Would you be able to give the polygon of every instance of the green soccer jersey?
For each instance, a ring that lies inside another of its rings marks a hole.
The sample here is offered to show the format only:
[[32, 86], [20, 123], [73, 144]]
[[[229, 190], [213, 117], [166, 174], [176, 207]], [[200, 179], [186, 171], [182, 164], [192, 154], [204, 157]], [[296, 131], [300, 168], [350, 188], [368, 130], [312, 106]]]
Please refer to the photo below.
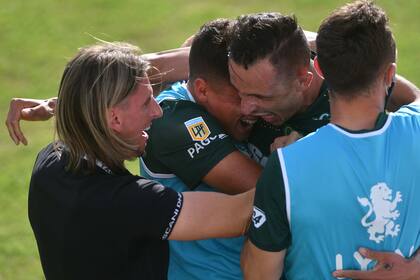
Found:
[[282, 136], [289, 135], [292, 131], [296, 131], [305, 136], [310, 133], [327, 124], [330, 120], [329, 98], [327, 85], [324, 81], [320, 89], [319, 96], [312, 105], [303, 112], [294, 116], [279, 127], [276, 127], [260, 119], [255, 125], [249, 139], [249, 149], [251, 150], [253, 159], [257, 160], [260, 164], [265, 165], [267, 158], [270, 153], [270, 146], [273, 142], [275, 138]]
[[284, 181], [279, 160], [277, 153], [273, 153], [269, 158], [261, 176], [257, 183], [251, 226], [248, 235], [253, 244], [262, 250], [275, 252], [280, 251], [288, 247], [291, 241], [291, 237], [287, 215], [286, 207]]
[[159, 100], [163, 113], [162, 117], [154, 121], [149, 132], [149, 140], [146, 147], [146, 152], [142, 159], [144, 164], [145, 171], [157, 180], [161, 177], [176, 176], [190, 189], [194, 189], [201, 182], [203, 177], [221, 160], [233, 151], [237, 150], [232, 140], [222, 129], [215, 119], [201, 106], [187, 99], [182, 99], [164, 98]]
[[[163, 185], [179, 192], [190, 191], [218, 191], [202, 182], [203, 177], [219, 162], [229, 154], [236, 150], [245, 151], [246, 147], [235, 142], [225, 133], [214, 118], [202, 107], [195, 103], [193, 97], [183, 83], [176, 83], [168, 90], [161, 93], [157, 99], [163, 111], [163, 117], [154, 121], [149, 132], [149, 139], [145, 154], [141, 160], [141, 172], [143, 176], [158, 181]], [[239, 262], [241, 249], [243, 244], [243, 237], [238, 238], [212, 239], [193, 241], [169, 241], [170, 257], [168, 273], [168, 279], [207, 279], [212, 280], [225, 279], [238, 280], [242, 279], [242, 275]]]

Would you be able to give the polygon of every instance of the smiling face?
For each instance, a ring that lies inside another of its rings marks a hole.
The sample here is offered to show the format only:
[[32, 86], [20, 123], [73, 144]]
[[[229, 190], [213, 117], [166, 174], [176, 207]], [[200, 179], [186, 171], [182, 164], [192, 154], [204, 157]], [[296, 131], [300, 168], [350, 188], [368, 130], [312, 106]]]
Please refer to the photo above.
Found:
[[137, 147], [137, 150], [133, 156], [140, 156], [144, 151], [148, 137], [146, 130], [149, 129], [153, 120], [162, 116], [162, 111], [153, 96], [153, 91], [148, 79], [149, 78], [141, 78], [133, 91], [127, 98], [109, 110], [109, 120], [110, 126], [117, 134], [120, 138], [128, 143]]
[[207, 92], [207, 97], [206, 101], [203, 105], [211, 115], [213, 115], [219, 122], [225, 131], [236, 140], [242, 141], [247, 139], [252, 129], [253, 125], [256, 121], [256, 118], [251, 116], [246, 116], [241, 113], [241, 100], [236, 89], [227, 80], [222, 82], [215, 82], [210, 85], [208, 83]]
[[233, 21], [226, 19], [218, 19], [204, 24], [196, 34], [191, 46], [189, 58], [190, 73], [189, 74], [189, 88], [198, 104], [202, 105], [219, 123], [227, 134], [239, 141], [245, 140], [250, 134], [255, 118], [242, 116], [240, 109], [240, 99], [236, 89], [230, 84], [229, 79], [227, 51], [227, 40]]
[[246, 69], [229, 58], [229, 70], [231, 83], [238, 90], [241, 101], [241, 110], [242, 114], [256, 117], [260, 117], [266, 121], [274, 125], [280, 125], [296, 113], [301, 108], [303, 101], [303, 95], [296, 85], [295, 79], [288, 75], [278, 73], [268, 58], [264, 58], [257, 61]]

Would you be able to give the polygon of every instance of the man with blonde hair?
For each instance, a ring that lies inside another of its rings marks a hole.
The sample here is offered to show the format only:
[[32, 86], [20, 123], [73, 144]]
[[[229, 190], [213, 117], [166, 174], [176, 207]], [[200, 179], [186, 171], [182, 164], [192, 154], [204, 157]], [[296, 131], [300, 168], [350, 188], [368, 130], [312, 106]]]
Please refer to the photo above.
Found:
[[157, 183], [132, 174], [124, 167], [124, 160], [136, 157], [143, 153], [148, 137], [146, 131], [153, 120], [160, 117], [162, 112], [152, 95], [152, 90], [146, 72], [149, 64], [138, 55], [138, 48], [128, 44], [118, 43], [104, 43], [81, 49], [65, 68], [59, 91], [56, 112], [56, 127], [58, 140], [50, 144], [39, 153], [31, 179], [29, 195], [29, 217], [37, 242], [46, 279], [167, 279], [168, 249], [167, 239], [188, 240], [205, 238], [238, 236], [243, 233], [251, 210], [252, 191], [242, 195], [231, 196], [215, 193], [181, 193], [168, 189]]
[[[160, 181], [165, 185], [169, 184], [168, 182], [172, 180], [172, 181], [177, 179], [173, 176], [173, 174], [178, 176], [177, 170], [178, 171], [182, 174], [187, 174], [188, 176], [181, 177], [185, 180], [182, 181], [192, 182], [192, 178], [202, 178], [203, 173], [197, 172], [194, 171], [198, 168], [204, 167], [206, 168], [211, 166], [212, 165], [207, 165], [207, 167], [206, 166], [206, 161], [202, 160], [203, 161], [198, 163], [200, 164], [195, 164], [196, 161], [187, 158], [183, 160], [180, 159], [178, 160], [171, 154], [166, 151], [161, 150], [157, 145], [154, 144], [147, 147], [151, 150], [147, 153], [147, 158], [154, 157], [160, 162], [164, 162], [164, 160], [166, 161], [164, 165], [164, 167], [169, 169], [167, 173], [172, 176], [162, 176], [162, 169], [157, 170], [161, 172], [156, 172], [155, 168], [150, 168], [153, 173], [149, 173], [153, 175], [152, 176], [156, 175], [157, 177], [155, 178], [160, 178], [159, 176], [161, 176], [161, 177]], [[239, 176], [241, 180], [235, 180], [232, 176], [228, 177], [232, 179], [233, 180], [227, 179], [229, 180], [225, 179], [222, 180], [223, 177], [218, 175], [221, 173], [217, 173], [217, 171], [221, 171], [225, 173], [236, 170], [227, 168], [225, 164], [226, 160], [224, 159], [222, 160], [221, 160], [219, 165], [222, 166], [223, 164], [223, 168], [212, 168], [211, 171], [215, 176], [213, 176], [213, 177], [218, 180], [216, 182], [221, 183], [225, 185], [231, 185], [237, 183], [237, 181], [243, 181], [245, 177], [243, 176]], [[174, 152], [180, 153], [184, 152], [184, 150], [177, 150], [177, 146], [179, 146], [179, 142], [172, 141], [173, 139], [171, 138], [176, 138], [176, 134], [175, 134], [171, 132], [170, 137], [160, 138], [160, 134], [158, 130], [157, 130], [159, 126], [157, 124], [152, 131], [154, 130], [155, 131], [156, 137], [151, 137], [158, 140], [157, 141], [164, 143], [165, 142], [171, 144], [166, 146], [166, 150], [167, 149], [172, 146]], [[42, 103], [38, 106], [32, 109], [31, 108], [23, 109], [21, 112], [21, 116], [25, 117], [30, 114], [40, 111], [42, 112], [43, 111], [38, 109], [46, 108], [49, 109], [48, 102], [48, 101]], [[214, 157], [216, 153], [212, 153], [212, 150], [209, 150], [210, 145], [208, 145], [204, 147], [208, 150], [205, 154], [205, 150], [199, 150], [201, 158], [202, 156], [206, 154], [210, 156]], [[170, 118], [165, 118], [165, 121], [158, 121], [161, 123], [167, 123], [167, 127], [173, 130], [175, 126], [175, 124], [170, 122]], [[206, 57], [201, 60], [205, 61], [211, 59], [213, 59], [213, 64], [221, 63], [223, 61], [218, 58], [212, 58]], [[39, 101], [34, 101], [29, 100], [26, 102], [28, 102], [26, 106], [28, 107], [32, 106], [40, 104], [39, 103]], [[220, 114], [215, 113], [216, 119], [223, 119], [223, 118], [227, 119], [228, 123], [230, 122], [228, 121], [227, 116]], [[178, 97], [181, 95], [185, 92], [187, 92], [187, 90], [180, 86], [177, 86], [178, 91], [180, 89], [182, 90], [182, 94], [178, 93], [174, 96]], [[169, 112], [173, 114], [178, 110], [171, 110], [171, 106], [165, 106]], [[211, 265], [208, 265], [208, 263], [203, 262], [203, 266], [207, 268], [207, 269], [211, 269]], [[197, 261], [197, 257], [190, 257], [188, 260], [192, 262]], [[170, 94], [166, 94], [160, 98], [164, 99], [168, 97], [174, 97]], [[214, 184], [210, 184], [214, 187], [219, 188], [221, 187], [216, 183]], [[200, 61], [200, 57], [193, 57], [196, 62]], [[182, 121], [180, 126], [184, 127], [184, 130], [179, 130], [182, 131], [187, 131]], [[222, 98], [224, 93], [220, 92], [221, 93], [217, 92], [217, 94]], [[380, 253], [375, 253], [375, 256], [380, 257], [384, 256], [380, 254]], [[181, 253], [188, 255], [189, 251], [185, 250]], [[203, 181], [207, 181], [210, 177], [211, 176], [206, 176]], [[151, 152], [152, 149], [157, 149], [158, 153]], [[229, 269], [229, 273], [234, 273], [235, 270], [231, 269]], [[193, 166], [193, 168], [189, 168], [185, 169], [185, 166]], [[246, 184], [241, 183], [243, 184], [239, 185], [242, 187], [246, 187]], [[13, 129], [17, 133], [21, 131], [18, 129]], [[217, 154], [220, 154], [222, 150], [218, 149], [220, 150], [217, 150]], [[214, 127], [211, 127], [210, 131], [211, 130], [214, 134]], [[217, 106], [217, 103], [212, 102], [212, 106], [215, 105]], [[173, 165], [167, 165], [168, 160]], [[236, 162], [236, 166], [239, 166], [239, 162], [237, 160]], [[236, 119], [233, 119], [229, 121], [233, 123]], [[400, 278], [397, 274], [397, 277], [392, 279], [400, 279]], [[206, 75], [209, 73], [203, 72], [202, 75]], [[237, 108], [233, 110], [232, 110], [231, 114], [235, 113], [234, 112]], [[24, 103], [22, 99], [18, 100], [24, 104]], [[221, 273], [222, 270], [217, 270], [218, 273]], [[219, 112], [220, 111], [224, 108], [218, 108]], [[176, 167], [175, 168], [167, 168], [170, 166]], [[316, 121], [313, 122], [317, 123], [321, 123], [322, 122]], [[207, 84], [214, 86], [214, 84], [210, 83]], [[328, 101], [324, 97], [323, 101]], [[248, 177], [252, 173], [247, 173]], [[181, 98], [188, 99], [189, 101], [189, 97], [184, 98], [184, 97]], [[204, 52], [207, 50], [203, 49], [201, 50]], [[193, 84], [193, 81], [190, 81], [191, 85]], [[219, 99], [219, 103], [224, 101], [220, 100]], [[186, 147], [185, 152], [187, 155], [186, 151], [188, 150]], [[217, 88], [219, 89], [222, 87], [218, 86]], [[169, 129], [165, 129], [166, 133]], [[228, 104], [229, 105], [227, 101], [225, 108]], [[187, 271], [187, 269], [185, 270], [183, 269], [182, 271]], [[269, 146], [270, 145], [267, 145], [267, 150]], [[9, 111], [13, 113], [13, 110]], [[214, 114], [213, 110], [211, 114]], [[20, 137], [20, 139], [25, 139], [21, 137]], [[227, 139], [222, 140], [225, 141], [229, 139]], [[162, 154], [166, 154], [163, 157]], [[385, 254], [386, 258], [388, 258], [387, 254], [386, 256]], [[394, 257], [390, 255], [390, 257], [394, 258]], [[396, 269], [399, 266], [395, 266]], [[32, 114], [32, 120], [33, 118], [34, 114], [33, 116]], [[191, 136], [188, 136], [188, 140], [189, 138]], [[210, 173], [208, 171], [207, 175]], [[31, 102], [33, 102], [32, 105], [31, 104]], [[328, 107], [328, 103], [326, 103], [327, 105]], [[14, 127], [18, 127], [18, 125]], [[228, 129], [225, 131], [229, 131]], [[184, 243], [182, 244], [186, 244], [188, 243]], [[219, 36], [221, 36], [220, 33]], [[195, 81], [194, 84], [196, 84]], [[187, 94], [184, 95], [187, 96]], [[196, 97], [193, 98], [196, 99]], [[206, 106], [205, 103], [204, 106]], [[161, 166], [163, 166], [162, 163]], [[49, 102], [52, 103], [54, 102]], [[324, 113], [326, 112], [321, 112]], [[145, 170], [144, 168], [143, 171]], [[196, 182], [198, 181], [193, 181]], [[414, 266], [409, 266], [412, 267]]]

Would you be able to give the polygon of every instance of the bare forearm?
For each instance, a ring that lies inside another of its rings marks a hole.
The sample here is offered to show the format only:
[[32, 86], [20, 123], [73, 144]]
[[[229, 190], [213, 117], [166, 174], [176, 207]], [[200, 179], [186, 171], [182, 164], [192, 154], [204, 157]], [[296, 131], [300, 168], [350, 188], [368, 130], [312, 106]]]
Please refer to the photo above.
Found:
[[254, 188], [263, 168], [254, 161], [249, 158], [238, 151], [234, 151], [223, 159], [207, 173], [203, 180], [207, 184], [226, 194], [239, 194]]
[[38, 99], [14, 98], [11, 100], [7, 117], [5, 124], [6, 124], [9, 134], [12, 139], [17, 146], [20, 143], [27, 145], [27, 141], [20, 127], [20, 120], [28, 120], [33, 121], [46, 120], [52, 117], [54, 114], [57, 98], [54, 97], [49, 99], [44, 100]]
[[142, 56], [151, 63], [152, 67], [148, 74], [152, 82], [172, 82], [180, 80], [184, 80], [188, 78], [189, 68], [188, 60], [189, 54], [189, 47], [183, 47], [185, 48], [180, 48], [168, 50], [160, 52], [146, 54]]
[[278, 252], [271, 252], [262, 250], [257, 247], [248, 239], [244, 244], [241, 254], [241, 268], [244, 275], [244, 279], [249, 280], [253, 280], [262, 279], [271, 280], [269, 279], [275, 280], [279, 279], [282, 273], [283, 269], [283, 263], [286, 251], [285, 250]]
[[394, 111], [398, 110], [402, 106], [414, 102], [420, 102], [420, 91], [418, 87], [400, 75], [396, 75], [395, 80], [395, 84], [393, 92], [389, 100], [387, 107], [387, 111]]

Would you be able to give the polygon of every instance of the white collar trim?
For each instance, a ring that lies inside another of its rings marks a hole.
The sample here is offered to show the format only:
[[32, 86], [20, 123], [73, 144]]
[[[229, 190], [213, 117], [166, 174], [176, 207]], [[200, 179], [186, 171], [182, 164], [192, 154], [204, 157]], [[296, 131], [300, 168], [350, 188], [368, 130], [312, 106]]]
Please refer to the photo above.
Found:
[[382, 134], [383, 133], [387, 130], [391, 123], [392, 119], [392, 115], [390, 114], [389, 114], [386, 122], [381, 129], [369, 132], [363, 133], [351, 133], [341, 128], [336, 125], [330, 123], [327, 125], [333, 128], [342, 134], [352, 138], [363, 138], [370, 137]]
[[191, 101], [195, 103], [196, 103], [195, 99], [188, 89], [187, 87], [187, 83], [183, 83], [182, 86], [186, 91], [188, 96], [190, 100]]

